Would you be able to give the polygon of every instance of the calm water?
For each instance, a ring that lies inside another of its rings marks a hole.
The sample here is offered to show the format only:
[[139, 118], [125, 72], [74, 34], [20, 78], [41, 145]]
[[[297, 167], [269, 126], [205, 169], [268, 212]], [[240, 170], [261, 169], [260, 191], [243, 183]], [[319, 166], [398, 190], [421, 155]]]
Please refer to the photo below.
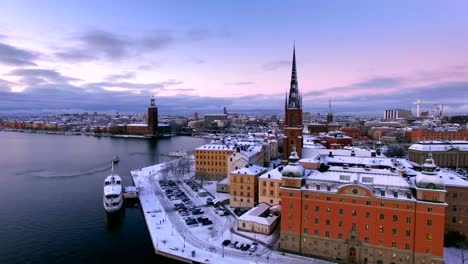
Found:
[[207, 142], [204, 138], [178, 137], [157, 140], [135, 139], [99, 138], [88, 136], [68, 136], [7, 132], [0, 132], [0, 263], [96, 263], [140, 260], [144, 263], [159, 261], [166, 263], [176, 263], [155, 255], [141, 210], [138, 206], [127, 205], [121, 216], [109, 218], [104, 211], [102, 205], [103, 180], [110, 172], [110, 160], [116, 154], [122, 159], [115, 170], [123, 179], [125, 185], [131, 185], [130, 170], [162, 162], [170, 159], [163, 154], [181, 149], [189, 151]]

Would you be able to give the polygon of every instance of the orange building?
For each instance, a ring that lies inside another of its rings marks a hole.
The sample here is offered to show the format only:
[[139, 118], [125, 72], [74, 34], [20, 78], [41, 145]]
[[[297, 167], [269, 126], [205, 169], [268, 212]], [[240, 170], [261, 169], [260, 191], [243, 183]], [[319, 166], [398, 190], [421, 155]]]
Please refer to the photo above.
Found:
[[281, 205], [280, 192], [282, 172], [283, 166], [281, 165], [275, 169], [267, 172], [263, 174], [259, 177], [259, 183], [258, 187], [259, 191], [259, 203], [265, 203], [271, 205]]
[[331, 167], [325, 172], [315, 171], [306, 177], [302, 176], [300, 165], [297, 162], [297, 156], [294, 152], [290, 159], [290, 163], [283, 171], [281, 191], [282, 209], [280, 248], [285, 251], [311, 256], [316, 256], [355, 263], [443, 263], [443, 244], [445, 213], [445, 191], [443, 183], [440, 178], [435, 176], [435, 165], [429, 158], [423, 167], [423, 172], [418, 174], [415, 179], [407, 180], [391, 170], [356, 168]]
[[415, 129], [406, 132], [406, 138], [408, 142], [430, 141], [439, 140], [451, 141], [452, 140], [464, 140], [468, 139], [468, 131], [466, 127], [462, 127], [458, 129], [449, 130], [445, 129], [443, 130], [424, 128]]
[[246, 165], [245, 167], [231, 172], [230, 171], [229, 178], [230, 206], [238, 208], [251, 208], [255, 206], [258, 202], [258, 177], [267, 170], [267, 168], [255, 165]]
[[215, 144], [207, 144], [195, 149], [195, 173], [197, 177], [202, 177], [206, 179], [220, 180], [228, 175], [227, 167], [227, 161], [229, 156], [237, 150], [232, 146], [221, 145]]

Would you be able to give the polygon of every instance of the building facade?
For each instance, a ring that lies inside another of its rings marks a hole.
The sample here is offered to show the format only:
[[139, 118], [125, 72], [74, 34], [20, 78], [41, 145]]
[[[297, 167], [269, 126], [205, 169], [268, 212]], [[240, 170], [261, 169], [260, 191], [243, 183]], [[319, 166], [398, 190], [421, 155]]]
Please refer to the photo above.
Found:
[[294, 46], [293, 55], [292, 70], [289, 94], [285, 99], [285, 112], [284, 133], [285, 135], [283, 139], [283, 162], [286, 163], [288, 155], [291, 153], [293, 147], [295, 147], [300, 156], [302, 152], [302, 98], [299, 92], [296, 67], [295, 48]]
[[195, 149], [194, 153], [195, 155], [195, 175], [200, 178], [212, 180], [219, 180], [225, 177], [228, 173], [227, 168], [227, 163], [228, 157], [236, 150], [230, 146], [214, 144], [207, 144]]
[[326, 172], [316, 171], [303, 178], [301, 174], [283, 173], [281, 190], [282, 210], [280, 247], [282, 250], [308, 256], [317, 256], [352, 263], [443, 263], [443, 243], [445, 212], [445, 189], [439, 178], [432, 174], [435, 170], [431, 162], [420, 175], [411, 181], [406, 180], [397, 173], [389, 170], [332, 167]]
[[453, 141], [449, 142], [435, 141], [426, 141], [420, 143], [411, 145], [408, 150], [408, 158], [409, 160], [419, 164], [423, 164], [425, 160], [428, 156], [430, 152], [431, 153], [436, 164], [441, 167], [452, 168], [468, 168], [468, 141]]
[[280, 205], [281, 203], [280, 192], [282, 172], [283, 167], [281, 164], [280, 166], [263, 174], [259, 178], [259, 203], [263, 203], [271, 205]]
[[390, 109], [384, 111], [384, 119], [387, 120], [402, 119], [406, 119], [410, 117], [412, 115], [410, 110], [402, 109]]
[[468, 129], [465, 127], [461, 127], [459, 128], [446, 129], [440, 128], [442, 129], [436, 128], [424, 128], [414, 129], [406, 132], [406, 138], [408, 142], [416, 143], [422, 141], [434, 141], [438, 140], [443, 141], [464, 140], [468, 140]]
[[258, 177], [265, 172], [267, 168], [255, 165], [248, 165], [243, 168], [230, 172], [229, 177], [230, 206], [234, 208], [251, 208], [258, 204]]

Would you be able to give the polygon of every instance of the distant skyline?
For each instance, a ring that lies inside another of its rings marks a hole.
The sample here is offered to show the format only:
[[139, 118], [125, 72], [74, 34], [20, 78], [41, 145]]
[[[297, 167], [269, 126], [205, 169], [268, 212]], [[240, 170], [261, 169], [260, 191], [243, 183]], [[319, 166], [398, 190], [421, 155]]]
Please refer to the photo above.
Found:
[[382, 114], [385, 109], [396, 108], [415, 109], [412, 101], [419, 99], [431, 102], [421, 108], [432, 110], [435, 103], [444, 104], [445, 113], [468, 113], [468, 1], [192, 1], [31, 1], [19, 0], [0, 2], [0, 113], [99, 111], [97, 112], [144, 112], [153, 93], [161, 114], [221, 113], [224, 106], [231, 112], [260, 112], [283, 113], [285, 92], [289, 89], [293, 42], [296, 46], [299, 89], [303, 96], [304, 111], [326, 114], [330, 97], [334, 114]]

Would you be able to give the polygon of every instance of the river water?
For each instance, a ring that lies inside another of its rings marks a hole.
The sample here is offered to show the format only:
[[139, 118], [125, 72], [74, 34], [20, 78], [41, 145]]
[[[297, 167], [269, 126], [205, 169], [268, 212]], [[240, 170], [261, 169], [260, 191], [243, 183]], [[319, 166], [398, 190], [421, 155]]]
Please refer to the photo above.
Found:
[[153, 140], [82, 136], [71, 136], [10, 132], [0, 132], [0, 263], [120, 263], [124, 262], [153, 263], [177, 263], [155, 255], [141, 209], [137, 203], [127, 203], [121, 214], [110, 218], [105, 212], [102, 205], [103, 181], [110, 172], [111, 157], [118, 155], [121, 160], [115, 168], [117, 174], [121, 176], [125, 185], [132, 184], [130, 171], [142, 167], [151, 165], [169, 160], [168, 152], [182, 150], [189, 152], [195, 148], [206, 143], [206, 139], [187, 137], [177, 137]]

